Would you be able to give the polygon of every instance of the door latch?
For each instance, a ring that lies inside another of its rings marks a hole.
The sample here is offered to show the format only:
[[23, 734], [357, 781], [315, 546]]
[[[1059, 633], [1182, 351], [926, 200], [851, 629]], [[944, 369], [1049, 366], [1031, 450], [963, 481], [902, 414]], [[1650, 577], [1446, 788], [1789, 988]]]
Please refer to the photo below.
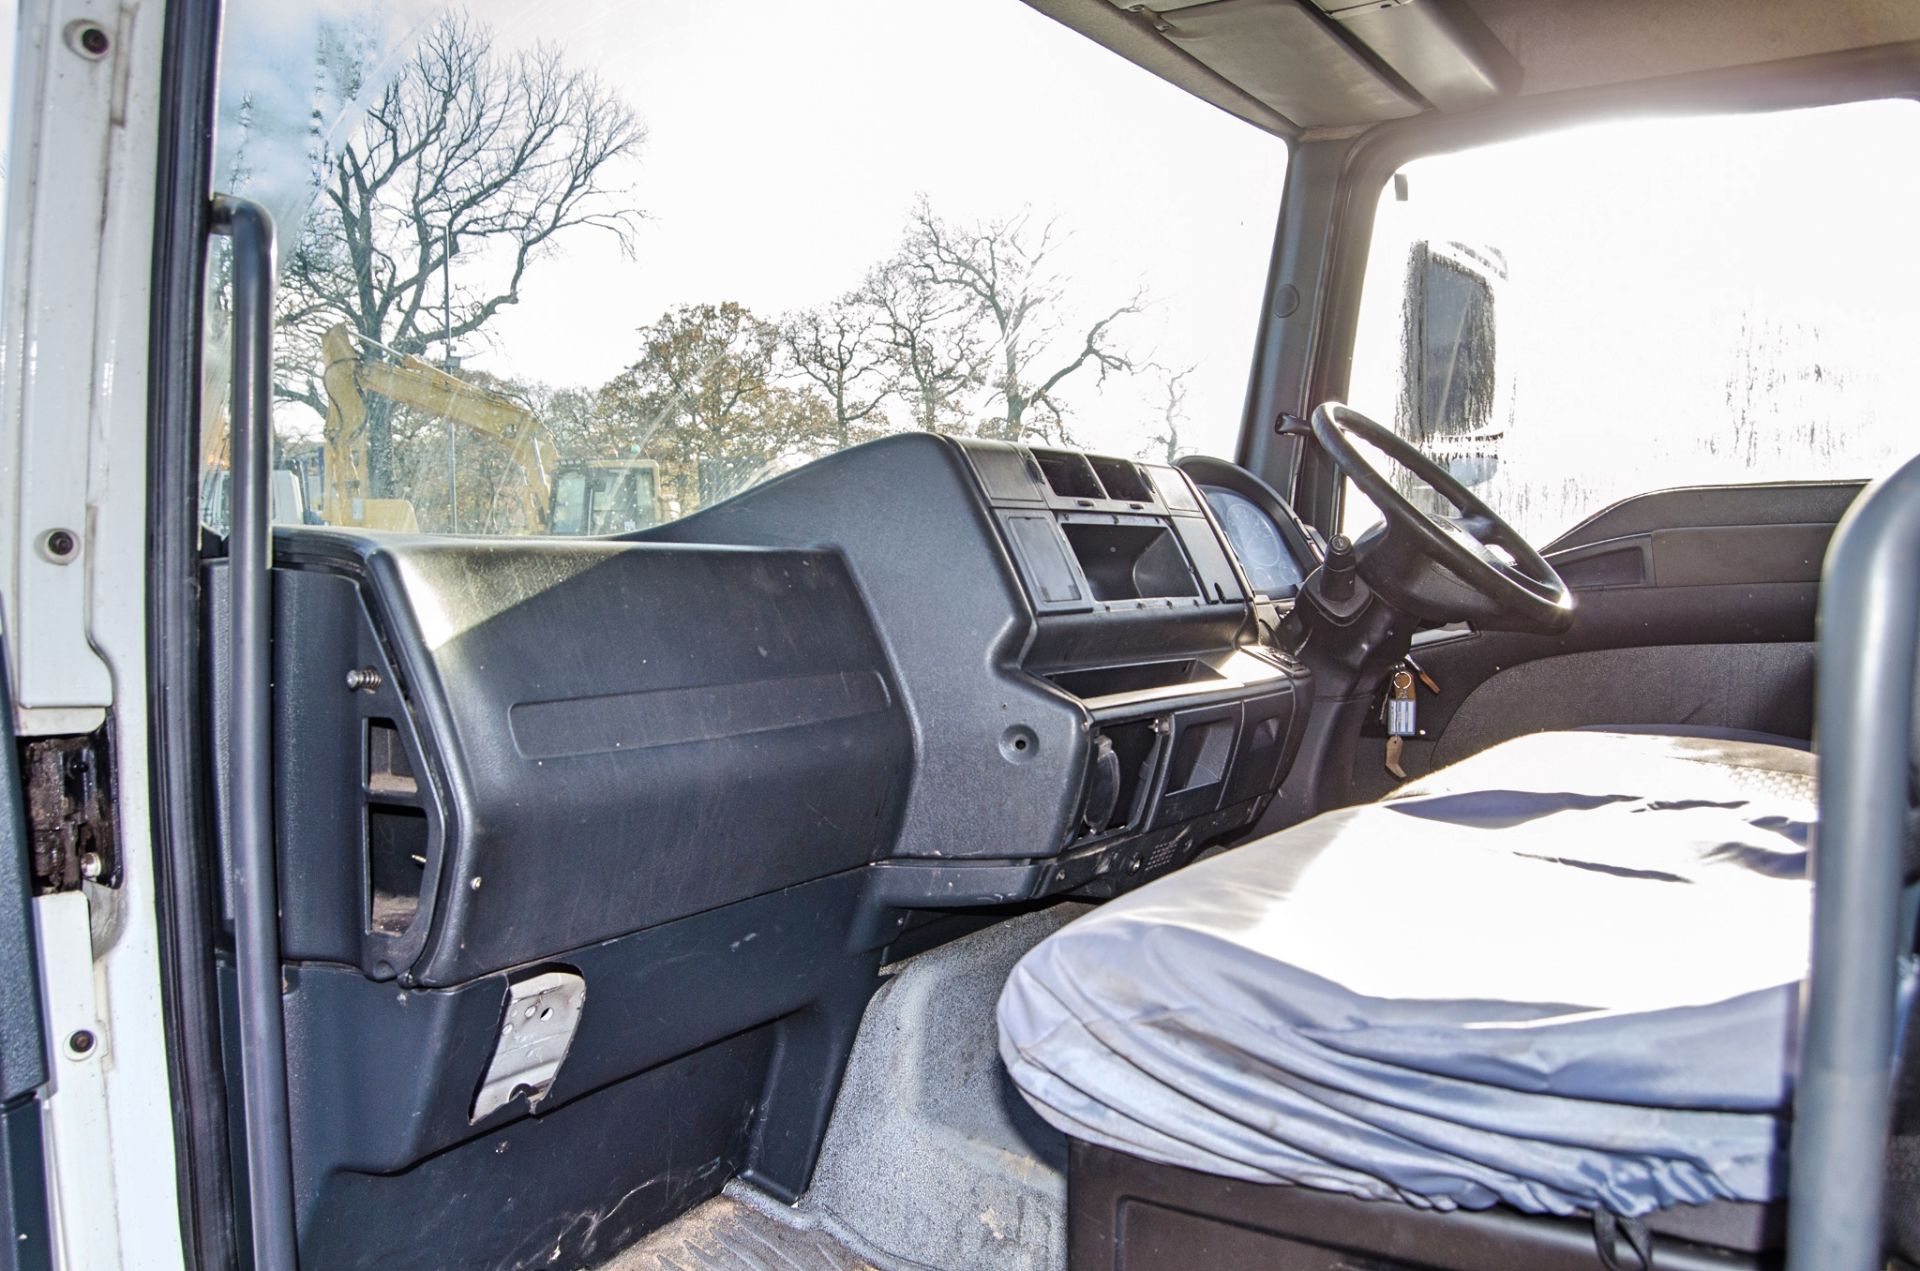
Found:
[[34, 890], [39, 895], [79, 890], [83, 882], [117, 887], [121, 872], [115, 837], [112, 765], [105, 728], [83, 735], [23, 739], [20, 750]]

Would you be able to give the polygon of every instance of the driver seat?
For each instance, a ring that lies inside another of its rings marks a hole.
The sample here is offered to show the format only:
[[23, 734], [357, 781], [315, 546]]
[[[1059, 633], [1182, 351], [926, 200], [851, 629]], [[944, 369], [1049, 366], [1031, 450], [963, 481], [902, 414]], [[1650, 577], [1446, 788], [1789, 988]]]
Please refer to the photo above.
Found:
[[[1042, 942], [1014, 969], [998, 1005], [1002, 1055], [1016, 1085], [1042, 1116], [1076, 1141], [1076, 1163], [1098, 1149], [1220, 1179], [1289, 1184], [1436, 1211], [1504, 1206], [1535, 1214], [1637, 1220], [1672, 1206], [1771, 1201], [1785, 1193], [1784, 1117], [1790, 1104], [1798, 997], [1809, 948], [1808, 834], [1816, 816], [1813, 754], [1744, 739], [1579, 731], [1522, 736], [1428, 776], [1379, 803], [1340, 809], [1183, 870], [1090, 913]], [[1262, 1265], [1323, 1266], [1270, 1257]]]

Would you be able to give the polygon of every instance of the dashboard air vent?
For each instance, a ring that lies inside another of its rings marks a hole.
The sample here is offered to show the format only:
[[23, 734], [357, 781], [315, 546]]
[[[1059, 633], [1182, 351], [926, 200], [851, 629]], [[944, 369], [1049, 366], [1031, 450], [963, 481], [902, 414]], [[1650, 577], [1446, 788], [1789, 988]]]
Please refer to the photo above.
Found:
[[1064, 497], [1082, 499], [1101, 499], [1107, 497], [1093, 469], [1086, 457], [1077, 453], [1036, 449], [1031, 452], [1040, 466], [1054, 492]]
[[1142, 503], [1153, 502], [1153, 495], [1145, 476], [1135, 464], [1123, 459], [1093, 457], [1090, 462], [1110, 499]]

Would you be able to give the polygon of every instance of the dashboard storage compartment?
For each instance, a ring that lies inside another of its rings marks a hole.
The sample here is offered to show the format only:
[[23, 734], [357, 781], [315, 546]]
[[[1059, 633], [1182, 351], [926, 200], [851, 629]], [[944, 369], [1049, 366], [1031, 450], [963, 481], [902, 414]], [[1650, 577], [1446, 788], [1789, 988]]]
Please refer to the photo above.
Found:
[[1108, 498], [1146, 504], [1154, 501], [1153, 491], [1137, 466], [1129, 460], [1111, 458], [1093, 457], [1089, 460]]
[[1059, 672], [1047, 677], [1056, 685], [1083, 700], [1184, 685], [1218, 685], [1225, 678], [1207, 663], [1198, 659], [1181, 659], [1176, 661], [1157, 662]]
[[1082, 516], [1069, 514], [1060, 517], [1063, 531], [1096, 601], [1199, 597], [1201, 593], [1175, 536], [1166, 522], [1147, 518]]
[[1180, 712], [1172, 717], [1169, 762], [1164, 791], [1154, 820], [1158, 827], [1214, 812], [1219, 807], [1225, 783], [1239, 737], [1242, 714], [1239, 703], [1226, 706]]
[[1107, 496], [1092, 465], [1085, 456], [1073, 452], [1035, 451], [1034, 455], [1050, 487], [1056, 494], [1073, 499], [1103, 499]]
[[403, 935], [417, 915], [430, 837], [429, 823], [424, 810], [403, 805], [370, 803], [366, 810], [367, 877], [369, 884], [367, 928], [382, 935]]
[[1143, 823], [1152, 795], [1164, 725], [1160, 719], [1145, 719], [1110, 725], [1095, 732], [1088, 766], [1087, 793], [1083, 806], [1081, 840], [1090, 840], [1112, 832], [1138, 827]]

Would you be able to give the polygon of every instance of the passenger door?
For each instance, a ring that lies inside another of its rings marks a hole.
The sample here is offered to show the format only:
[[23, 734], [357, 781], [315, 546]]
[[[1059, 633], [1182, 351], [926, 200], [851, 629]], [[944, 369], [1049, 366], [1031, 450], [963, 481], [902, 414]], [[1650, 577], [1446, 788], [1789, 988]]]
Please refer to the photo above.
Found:
[[[1435, 686], [1419, 690], [1418, 735], [1407, 743], [1403, 766], [1413, 776], [1529, 731], [1603, 725], [1764, 732], [1806, 743], [1812, 732], [1814, 610], [1827, 539], [1861, 487], [1915, 449], [1910, 403], [1920, 392], [1920, 368], [1899, 347], [1913, 327], [1904, 297], [1920, 282], [1920, 260], [1899, 208], [1920, 190], [1914, 171], [1889, 171], [1882, 157], [1920, 142], [1920, 110], [1901, 100], [1771, 114], [1622, 123], [1549, 134], [1409, 162], [1386, 185], [1376, 217], [1347, 400], [1419, 444], [1544, 550], [1576, 594], [1574, 628], [1557, 638], [1445, 629], [1417, 636], [1413, 656]], [[1398, 784], [1385, 767], [1385, 731], [1372, 724], [1358, 752], [1350, 795], [1370, 798]], [[1340, 528], [1358, 536], [1373, 512], [1348, 485]]]

